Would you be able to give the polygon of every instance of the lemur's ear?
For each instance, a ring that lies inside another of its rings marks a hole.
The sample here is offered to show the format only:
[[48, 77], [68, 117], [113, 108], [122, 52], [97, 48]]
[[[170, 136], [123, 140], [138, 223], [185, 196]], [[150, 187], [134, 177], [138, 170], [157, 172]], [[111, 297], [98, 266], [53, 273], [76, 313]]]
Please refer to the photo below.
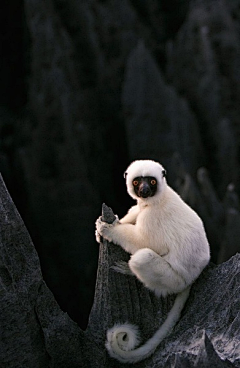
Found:
[[123, 175], [125, 179], [126, 179], [126, 178], [128, 174], [127, 172], [124, 172], [124, 175]]
[[162, 171], [162, 177], [166, 177], [167, 175], [167, 173], [165, 169], [163, 170]]

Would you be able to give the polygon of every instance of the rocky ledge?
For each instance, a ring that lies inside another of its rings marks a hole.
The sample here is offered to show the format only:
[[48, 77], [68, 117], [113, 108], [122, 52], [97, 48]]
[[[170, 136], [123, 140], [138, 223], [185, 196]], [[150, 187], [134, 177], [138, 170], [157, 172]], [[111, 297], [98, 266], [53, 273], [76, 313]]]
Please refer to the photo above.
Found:
[[[100, 246], [98, 271], [95, 296], [87, 330], [83, 331], [60, 309], [42, 277], [39, 259], [25, 226], [1, 178], [0, 185], [0, 301], [1, 308], [0, 321], [1, 340], [0, 349], [0, 367], [17, 368], [86, 368], [92, 367], [111, 368], [131, 366], [119, 363], [109, 357], [105, 349], [106, 330], [117, 322], [132, 322], [140, 327], [143, 342], [152, 335], [165, 318], [174, 300], [174, 296], [163, 299], [158, 299], [144, 288], [134, 277], [117, 273], [111, 267], [117, 260], [127, 260], [128, 255], [118, 247], [105, 241]], [[238, 253], [228, 261], [218, 266], [212, 264], [207, 267], [192, 288], [190, 296], [181, 319], [172, 332], [159, 346], [152, 357], [134, 365], [137, 367], [153, 368], [168, 367], [176, 368], [199, 367], [240, 367], [240, 257]], [[111, 216], [111, 210], [105, 214], [105, 221]]]

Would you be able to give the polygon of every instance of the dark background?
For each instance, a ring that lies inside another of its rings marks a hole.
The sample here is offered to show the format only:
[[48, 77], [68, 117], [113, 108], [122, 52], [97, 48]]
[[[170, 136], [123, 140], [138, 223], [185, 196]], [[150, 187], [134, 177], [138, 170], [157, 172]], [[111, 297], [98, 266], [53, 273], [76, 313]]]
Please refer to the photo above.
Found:
[[240, 187], [240, 0], [234, 0], [107, 0], [47, 0], [2, 0], [0, 7], [1, 47], [0, 70], [0, 171], [32, 237], [40, 258], [44, 278], [62, 308], [84, 329], [93, 298], [98, 252], [98, 246], [94, 236], [95, 220], [100, 215], [102, 202], [109, 204], [120, 218], [133, 203], [126, 193], [123, 172], [132, 160], [148, 158], [160, 161], [167, 169], [168, 181], [203, 218], [211, 246], [213, 262], [222, 262], [239, 250], [240, 222], [238, 198]]

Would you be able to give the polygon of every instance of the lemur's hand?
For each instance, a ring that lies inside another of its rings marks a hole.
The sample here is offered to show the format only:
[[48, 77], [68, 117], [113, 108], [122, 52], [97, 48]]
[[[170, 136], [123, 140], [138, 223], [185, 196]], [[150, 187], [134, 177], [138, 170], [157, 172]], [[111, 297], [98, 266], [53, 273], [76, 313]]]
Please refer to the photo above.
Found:
[[102, 242], [102, 238], [100, 234], [99, 234], [97, 230], [95, 230], [95, 237], [97, 242], [100, 243]]
[[114, 227], [120, 224], [119, 220], [117, 215], [115, 215], [116, 218], [112, 224], [109, 224], [103, 221], [102, 220], [102, 216], [99, 217], [96, 222], [96, 231], [95, 233], [97, 242], [101, 243], [101, 236], [105, 239], [107, 239], [110, 243], [112, 240], [111, 232]]

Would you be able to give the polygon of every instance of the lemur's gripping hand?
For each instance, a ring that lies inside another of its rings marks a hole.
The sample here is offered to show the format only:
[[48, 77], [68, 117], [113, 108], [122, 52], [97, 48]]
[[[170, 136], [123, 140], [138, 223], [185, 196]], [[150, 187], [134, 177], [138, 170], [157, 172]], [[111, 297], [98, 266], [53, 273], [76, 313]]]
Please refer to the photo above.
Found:
[[117, 215], [115, 215], [115, 219], [113, 223], [110, 224], [102, 220], [102, 216], [99, 217], [96, 222], [96, 231], [95, 233], [97, 242], [101, 243], [101, 236], [105, 239], [107, 239], [110, 243], [112, 240], [112, 236], [111, 234], [114, 227], [120, 225], [119, 219]]
[[95, 230], [95, 237], [97, 242], [100, 243], [102, 242], [102, 238], [100, 234], [99, 234], [97, 230]]

